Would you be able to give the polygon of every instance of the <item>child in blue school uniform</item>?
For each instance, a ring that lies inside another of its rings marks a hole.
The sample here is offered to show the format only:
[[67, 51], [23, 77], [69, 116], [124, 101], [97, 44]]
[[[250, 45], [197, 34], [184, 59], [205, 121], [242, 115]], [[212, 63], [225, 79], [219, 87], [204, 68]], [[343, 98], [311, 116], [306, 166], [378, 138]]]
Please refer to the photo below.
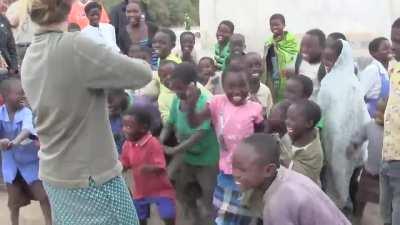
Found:
[[38, 153], [38, 145], [33, 141], [35, 132], [33, 125], [33, 115], [31, 110], [24, 105], [26, 105], [24, 93], [19, 80], [14, 78], [2, 81], [0, 87], [1, 93], [5, 102], [0, 108], [0, 145], [2, 160], [2, 171], [6, 185], [8, 194], [8, 206], [10, 210], [11, 220], [11, 224], [15, 225], [19, 224], [19, 212], [20, 208], [29, 204], [31, 200], [39, 200], [45, 219], [47, 225], [51, 225], [51, 218], [50, 205], [48, 199], [41, 182], [38, 177], [39, 164]]

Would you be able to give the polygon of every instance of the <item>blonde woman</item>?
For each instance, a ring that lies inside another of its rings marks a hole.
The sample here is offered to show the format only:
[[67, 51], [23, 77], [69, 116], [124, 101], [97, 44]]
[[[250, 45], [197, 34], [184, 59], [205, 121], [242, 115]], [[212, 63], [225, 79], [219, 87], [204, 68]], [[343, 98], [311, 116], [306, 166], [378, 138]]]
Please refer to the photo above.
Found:
[[65, 0], [34, 0], [30, 14], [31, 20], [39, 26], [38, 30], [27, 52], [21, 68], [22, 73], [21, 77], [26, 96], [36, 117], [38, 135], [41, 143], [41, 148], [39, 152], [40, 166], [39, 176], [42, 180], [50, 201], [54, 224], [92, 224], [125, 225], [138, 224], [135, 209], [127, 188], [121, 176], [122, 166], [118, 159], [116, 148], [108, 119], [105, 89], [115, 89], [140, 88], [147, 84], [152, 78], [150, 67], [146, 62], [119, 54], [101, 44], [97, 44], [78, 32], [65, 32], [68, 26], [67, 19], [71, 6], [71, 1]]

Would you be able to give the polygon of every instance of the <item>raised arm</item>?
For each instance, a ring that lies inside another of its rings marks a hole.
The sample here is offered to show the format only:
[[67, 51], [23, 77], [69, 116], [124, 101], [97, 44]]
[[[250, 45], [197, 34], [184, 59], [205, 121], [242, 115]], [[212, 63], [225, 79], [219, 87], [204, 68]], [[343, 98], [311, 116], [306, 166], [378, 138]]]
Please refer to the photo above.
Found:
[[124, 55], [115, 52], [112, 48], [108, 48], [104, 45], [99, 43], [95, 43], [83, 35], [78, 34], [74, 40], [74, 51], [78, 58], [77, 60], [79, 68], [78, 69], [81, 74], [85, 86], [90, 89], [106, 89], [110, 88], [121, 89], [136, 89], [141, 88], [151, 81], [152, 77], [152, 72], [149, 64], [142, 60], [138, 59], [132, 59]]

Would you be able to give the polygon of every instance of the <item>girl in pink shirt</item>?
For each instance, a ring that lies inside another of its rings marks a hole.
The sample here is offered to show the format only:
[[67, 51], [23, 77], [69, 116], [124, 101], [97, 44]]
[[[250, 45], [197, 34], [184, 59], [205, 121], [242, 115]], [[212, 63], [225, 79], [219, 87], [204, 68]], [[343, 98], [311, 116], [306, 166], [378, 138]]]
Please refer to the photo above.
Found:
[[187, 94], [188, 102], [194, 107], [188, 107], [192, 109], [188, 114], [188, 119], [192, 126], [197, 126], [207, 119], [211, 119], [220, 145], [220, 159], [219, 164], [220, 172], [218, 176], [217, 186], [214, 195], [214, 204], [218, 211], [218, 215], [216, 221], [216, 225], [233, 224], [242, 224], [247, 225], [258, 219], [250, 210], [243, 207], [239, 199], [240, 195], [239, 189], [235, 183], [232, 174], [232, 156], [238, 144], [245, 138], [251, 135], [255, 132], [263, 130], [263, 122], [262, 105], [248, 100], [249, 88], [247, 77], [245, 71], [229, 70], [229, 69], [222, 74], [222, 82], [225, 95], [216, 95], [209, 101], [206, 108], [200, 112], [194, 112], [195, 105], [199, 96], [199, 90], [192, 84]]

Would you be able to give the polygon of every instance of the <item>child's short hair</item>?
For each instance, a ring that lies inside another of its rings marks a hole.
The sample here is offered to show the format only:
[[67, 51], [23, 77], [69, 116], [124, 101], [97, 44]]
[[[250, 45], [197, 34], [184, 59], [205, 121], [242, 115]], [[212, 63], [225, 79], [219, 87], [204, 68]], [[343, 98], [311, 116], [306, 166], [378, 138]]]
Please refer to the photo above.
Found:
[[182, 32], [180, 36], [180, 41], [182, 42], [183, 37], [187, 35], [190, 36], [192, 36], [195, 41], [195, 37], [196, 38], [194, 33], [189, 31], [184, 31], [186, 32]]
[[243, 61], [244, 63], [244, 57], [246, 56], [240, 55], [231, 55], [226, 61], [227, 68], [228, 68], [232, 71], [236, 71], [243, 70], [244, 68]]
[[234, 33], [231, 37], [230, 39], [231, 41], [234, 40], [239, 40], [243, 42], [244, 45], [245, 43], [245, 36], [242, 34], [238, 33]]
[[280, 157], [281, 147], [279, 139], [275, 136], [271, 134], [261, 133], [256, 133], [244, 139], [241, 143], [251, 146], [255, 153], [259, 155], [258, 159], [260, 164], [271, 164], [269, 163], [275, 164], [278, 169], [280, 165]]
[[369, 52], [372, 56], [372, 54], [377, 52], [380, 46], [384, 41], [388, 41], [388, 39], [384, 37], [380, 37], [373, 39], [369, 44], [368, 50], [369, 48]]
[[318, 104], [313, 101], [309, 100], [303, 100], [293, 103], [293, 105], [301, 107], [302, 110], [307, 121], [313, 121], [313, 128], [316, 126], [321, 119], [322, 114], [321, 111], [320, 106], [319, 108]]
[[328, 38], [330, 38], [334, 40], [343, 40], [347, 41], [347, 40], [346, 36], [342, 33], [338, 32], [334, 32], [330, 34], [329, 33]]
[[200, 58], [199, 63], [205, 60], [208, 60], [212, 65], [216, 65], [215, 64], [214, 58], [213, 60], [211, 57], [206, 57], [208, 56]]
[[102, 10], [102, 6], [96, 1], [92, 1], [88, 3], [87, 4], [84, 9], [84, 10], [87, 15], [90, 11], [90, 10], [95, 9], [99, 9], [100, 12]]
[[17, 78], [13, 77], [9, 77], [5, 79], [6, 80], [1, 81], [0, 86], [0, 92], [3, 96], [7, 94], [9, 90], [12, 85], [18, 82], [19, 83], [21, 83], [21, 80]]
[[128, 115], [134, 117], [136, 121], [137, 122], [141, 124], [147, 130], [149, 130], [151, 126], [151, 119], [152, 121], [151, 113], [149, 112], [143, 108], [138, 108], [130, 107], [129, 109], [125, 111], [124, 115]]
[[312, 95], [313, 91], [313, 84], [312, 80], [308, 77], [304, 75], [300, 74], [298, 75], [296, 75], [289, 78], [289, 80], [293, 80], [299, 82], [303, 87], [303, 93], [304, 95], [307, 99]]
[[177, 39], [176, 35], [174, 31], [168, 28], [162, 28], [157, 31], [163, 33], [164, 33], [168, 35], [170, 38], [172, 45], [173, 46], [177, 45], [176, 44], [176, 39]]
[[318, 29], [312, 29], [308, 31], [307, 30], [306, 34], [317, 37], [319, 41], [319, 43], [321, 47], [325, 47], [326, 39], [325, 33], [322, 30]]
[[235, 27], [233, 23], [234, 22], [232, 22], [229, 20], [224, 20], [220, 22], [219, 26], [222, 25], [226, 25], [231, 31], [231, 33], [234, 33]]
[[184, 62], [180, 64], [179, 64], [175, 67], [174, 71], [171, 77], [172, 80], [179, 80], [183, 82], [183, 83], [187, 85], [193, 82], [196, 82], [198, 78], [195, 64], [194, 64], [190, 62]]
[[69, 23], [68, 26], [68, 32], [72, 32], [79, 31], [81, 30], [80, 26], [76, 23]]
[[108, 96], [113, 97], [120, 97], [122, 99], [121, 104], [121, 111], [126, 111], [129, 106], [129, 97], [127, 93], [124, 90], [120, 89], [112, 89], [107, 91]]
[[393, 23], [391, 28], [400, 28], [400, 17], [396, 19]]
[[[235, 73], [237, 74], [241, 74], [245, 77], [247, 77], [246, 73], [242, 68], [236, 67], [229, 67], [224, 71], [223, 72], [221, 76], [221, 80], [223, 84], [224, 83], [226, 79], [226, 77], [230, 75], [231, 74]], [[247, 79], [246, 80], [247, 82]]]
[[277, 13], [275, 14], [274, 14], [271, 16], [269, 21], [272, 22], [270, 21], [277, 19], [275, 20], [280, 20], [284, 26], [285, 24], [285, 18], [282, 14], [278, 13]]
[[175, 65], [179, 65], [174, 61], [170, 60], [161, 60], [159, 65], [159, 69], [160, 68], [166, 65], [171, 64], [175, 67], [177, 66]]

